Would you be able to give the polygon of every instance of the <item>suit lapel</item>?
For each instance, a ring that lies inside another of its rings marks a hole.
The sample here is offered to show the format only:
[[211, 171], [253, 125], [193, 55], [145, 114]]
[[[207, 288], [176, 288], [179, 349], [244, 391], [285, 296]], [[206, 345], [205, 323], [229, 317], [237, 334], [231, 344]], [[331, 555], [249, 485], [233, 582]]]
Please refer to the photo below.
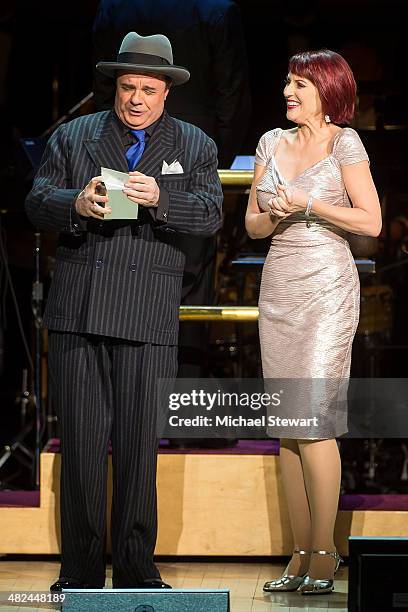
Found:
[[[163, 159], [169, 164], [179, 159], [184, 150], [184, 145], [181, 139], [181, 133], [175, 120], [164, 111], [162, 119], [154, 131], [145, 152], [135, 170], [150, 176], [158, 177], [161, 173]], [[104, 167], [128, 173], [128, 167], [122, 140], [122, 135], [118, 124], [111, 112], [101, 124], [94, 139], [84, 140], [84, 145], [98, 169]]]
[[119, 125], [112, 115], [113, 111], [107, 115], [106, 120], [102, 122], [98, 131], [94, 139], [84, 140], [84, 144], [89, 154], [98, 168], [105, 167], [124, 172], [128, 172], [128, 166], [122, 141], [122, 137]]
[[149, 176], [158, 177], [161, 173], [162, 165], [164, 160], [169, 164], [179, 158], [184, 150], [184, 146], [181, 141], [179, 129], [176, 122], [164, 111], [162, 119], [154, 131], [152, 135], [147, 148], [139, 163], [135, 169]]

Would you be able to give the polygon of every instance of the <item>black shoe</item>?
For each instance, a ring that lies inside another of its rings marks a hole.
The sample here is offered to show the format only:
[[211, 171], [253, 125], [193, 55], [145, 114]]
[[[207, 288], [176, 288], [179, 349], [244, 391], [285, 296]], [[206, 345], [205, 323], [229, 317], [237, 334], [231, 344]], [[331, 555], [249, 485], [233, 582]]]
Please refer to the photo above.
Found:
[[164, 582], [159, 578], [154, 578], [152, 579], [147, 579], [142, 582], [138, 584], [136, 588], [149, 589], [171, 589], [172, 587], [168, 584]]
[[103, 588], [98, 585], [94, 585], [90, 584], [77, 582], [73, 581], [65, 581], [60, 579], [54, 583], [50, 587], [50, 592], [60, 592], [66, 589], [90, 589]]

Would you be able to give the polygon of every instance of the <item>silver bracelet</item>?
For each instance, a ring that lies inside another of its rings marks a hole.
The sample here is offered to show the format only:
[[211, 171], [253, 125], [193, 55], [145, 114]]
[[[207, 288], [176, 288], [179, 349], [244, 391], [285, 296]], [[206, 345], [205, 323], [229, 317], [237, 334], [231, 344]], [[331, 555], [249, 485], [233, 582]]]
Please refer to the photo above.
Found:
[[312, 209], [313, 199], [314, 199], [312, 195], [310, 195], [308, 199], [305, 212], [306, 222], [307, 227], [310, 227], [310, 214]]

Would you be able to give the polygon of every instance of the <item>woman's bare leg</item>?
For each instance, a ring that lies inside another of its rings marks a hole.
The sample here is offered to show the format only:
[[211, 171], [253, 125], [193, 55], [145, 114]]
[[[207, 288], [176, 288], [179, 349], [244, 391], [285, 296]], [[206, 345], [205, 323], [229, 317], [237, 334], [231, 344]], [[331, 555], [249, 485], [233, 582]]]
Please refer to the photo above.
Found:
[[[292, 439], [281, 439], [280, 444], [280, 467], [284, 491], [287, 503], [294, 544], [294, 549], [311, 550], [311, 516], [305, 486], [301, 457], [297, 441]], [[310, 556], [295, 554], [291, 559], [288, 570], [290, 574], [297, 575], [303, 575], [308, 569]]]
[[[298, 440], [299, 449], [302, 462], [304, 478], [311, 515], [311, 549], [316, 550], [324, 550], [331, 551], [335, 550], [334, 537], [334, 530], [337, 513], [340, 490], [341, 472], [341, 461], [336, 439], [316, 440]], [[333, 578], [335, 562], [330, 556], [312, 555], [310, 559], [309, 575], [313, 578]], [[301, 498], [303, 498], [303, 492], [301, 492]]]

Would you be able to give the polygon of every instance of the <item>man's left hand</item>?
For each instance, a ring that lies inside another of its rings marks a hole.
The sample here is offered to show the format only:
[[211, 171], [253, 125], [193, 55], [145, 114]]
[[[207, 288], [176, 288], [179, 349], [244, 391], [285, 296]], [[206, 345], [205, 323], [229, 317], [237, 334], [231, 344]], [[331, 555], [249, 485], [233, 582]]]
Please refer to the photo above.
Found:
[[156, 182], [155, 178], [136, 171], [131, 171], [129, 174], [129, 180], [125, 183], [123, 191], [132, 202], [148, 207], [156, 207], [160, 196], [160, 189]]

